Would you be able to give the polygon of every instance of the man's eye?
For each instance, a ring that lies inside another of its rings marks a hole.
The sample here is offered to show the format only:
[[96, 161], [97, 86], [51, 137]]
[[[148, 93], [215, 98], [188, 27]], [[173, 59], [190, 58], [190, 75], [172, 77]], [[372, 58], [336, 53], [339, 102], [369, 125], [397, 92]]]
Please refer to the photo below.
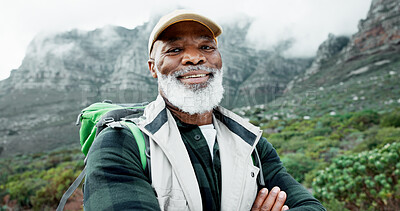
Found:
[[178, 48], [174, 48], [167, 51], [169, 53], [177, 53], [181, 51], [182, 50]]
[[202, 51], [203, 50], [210, 51], [214, 50], [214, 47], [208, 45], [205, 45], [201, 46]]

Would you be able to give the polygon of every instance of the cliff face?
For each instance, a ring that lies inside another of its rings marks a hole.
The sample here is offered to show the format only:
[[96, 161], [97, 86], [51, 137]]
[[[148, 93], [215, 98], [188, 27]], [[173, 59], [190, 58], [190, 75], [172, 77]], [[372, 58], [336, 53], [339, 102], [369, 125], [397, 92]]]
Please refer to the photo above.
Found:
[[323, 42], [319, 47], [315, 58], [310, 68], [307, 69], [305, 73], [306, 76], [313, 74], [315, 74], [319, 69], [322, 64], [327, 61], [331, 58], [339, 53], [349, 42], [349, 38], [345, 36], [336, 36], [332, 34], [329, 34], [328, 39]]
[[[356, 64], [371, 57], [386, 54], [397, 54], [400, 50], [400, 1], [396, 0], [373, 0], [366, 18], [360, 21], [358, 25], [358, 32], [353, 35], [349, 38], [342, 36], [329, 35], [327, 40], [320, 45], [315, 58], [310, 67], [306, 70], [304, 75], [300, 74], [288, 83], [285, 92], [288, 92], [296, 86], [302, 88], [305, 84], [317, 87], [327, 83], [330, 84], [349, 79], [349, 77], [368, 72], [359, 71], [358, 69], [367, 70], [367, 67], [362, 67], [356, 68], [349, 64]], [[377, 62], [382, 62], [386, 59], [376, 57], [375, 59], [369, 59]], [[388, 55], [386, 62], [394, 62]]]
[[295, 84], [303, 81], [308, 79], [311, 75], [315, 74], [322, 69], [321, 66], [328, 61], [339, 54], [346, 46], [349, 42], [349, 38], [345, 36], [336, 36], [332, 34], [328, 34], [328, 39], [323, 42], [319, 47], [317, 51], [316, 56], [312, 62], [312, 64], [308, 67], [304, 73], [304, 76], [303, 74], [299, 74], [294, 77], [294, 79], [287, 84], [284, 91], [285, 93], [293, 89], [293, 88]]
[[128, 30], [121, 27], [107, 26], [107, 27], [88, 32], [76, 30], [60, 34], [44, 35], [37, 36], [28, 46], [26, 55], [21, 65], [18, 69], [13, 71], [10, 77], [1, 83], [5, 90], [20, 90], [36, 88], [48, 88], [60, 90], [64, 90], [82, 84], [88, 83], [93, 85], [104, 82], [104, 77], [113, 72], [116, 60], [123, 51], [127, 49], [134, 40], [137, 31], [133, 30]]
[[400, 2], [397, 0], [373, 0], [366, 19], [360, 21], [358, 27], [359, 31], [355, 34], [353, 36], [349, 44], [346, 49], [345, 60], [352, 60], [367, 55], [369, 55], [383, 51], [392, 51], [400, 48]]

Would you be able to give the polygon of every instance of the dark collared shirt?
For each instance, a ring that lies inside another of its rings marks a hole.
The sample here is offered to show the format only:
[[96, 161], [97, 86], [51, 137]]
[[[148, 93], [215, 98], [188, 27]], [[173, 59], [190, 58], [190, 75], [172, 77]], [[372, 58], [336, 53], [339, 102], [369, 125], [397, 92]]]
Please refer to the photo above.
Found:
[[202, 198], [203, 210], [220, 210], [220, 203], [221, 199], [220, 195], [221, 185], [221, 165], [220, 161], [219, 152], [218, 142], [216, 141], [214, 145], [213, 152], [213, 159], [212, 159], [209, 148], [207, 142], [200, 129], [197, 125], [192, 125], [179, 121], [179, 119], [175, 119], [183, 141], [185, 145], [192, 163], [196, 176], [199, 186], [200, 191]]

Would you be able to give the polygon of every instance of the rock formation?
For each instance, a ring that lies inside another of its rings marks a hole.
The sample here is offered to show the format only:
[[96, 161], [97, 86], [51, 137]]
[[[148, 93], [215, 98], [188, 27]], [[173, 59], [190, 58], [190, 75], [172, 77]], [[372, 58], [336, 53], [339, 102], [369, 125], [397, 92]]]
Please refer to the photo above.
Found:
[[363, 56], [377, 53], [381, 51], [392, 51], [400, 48], [400, 2], [397, 0], [373, 0], [366, 19], [360, 21], [358, 25], [358, 32], [352, 36], [351, 40], [346, 50], [345, 60], [352, 60]]
[[[342, 36], [335, 36], [330, 34], [327, 40], [320, 45], [315, 58], [311, 66], [306, 70], [304, 75], [300, 74], [288, 83], [284, 92], [286, 93], [292, 90], [297, 86], [302, 90], [305, 85], [318, 87], [324, 84], [336, 83], [338, 79], [345, 80], [351, 76], [359, 75], [366, 72], [370, 69], [366, 66], [357, 67], [355, 70], [350, 68], [353, 60], [357, 65], [357, 61], [361, 61], [374, 55], [385, 54], [395, 54], [400, 51], [400, 1], [396, 0], [373, 0], [366, 18], [360, 21], [358, 25], [358, 32], [353, 35], [349, 38]], [[371, 62], [381, 62], [386, 59], [380, 58], [373, 58]], [[309, 78], [322, 70], [320, 75]], [[333, 70], [336, 73], [332, 74]]]

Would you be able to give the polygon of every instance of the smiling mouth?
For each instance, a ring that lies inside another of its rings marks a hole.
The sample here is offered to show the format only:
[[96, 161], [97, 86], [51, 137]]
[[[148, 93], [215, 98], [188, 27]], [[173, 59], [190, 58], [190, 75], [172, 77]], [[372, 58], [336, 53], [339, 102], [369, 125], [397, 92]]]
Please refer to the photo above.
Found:
[[213, 75], [214, 74], [203, 71], [199, 72], [196, 73], [194, 70], [194, 72], [187, 74], [182, 75], [177, 77], [182, 83], [189, 85], [199, 84], [206, 83], [209, 79], [209, 78], [213, 76]]
[[183, 79], [195, 78], [206, 77], [207, 75], [211, 75], [209, 74], [194, 74], [196, 75], [182, 76], [177, 77]]

